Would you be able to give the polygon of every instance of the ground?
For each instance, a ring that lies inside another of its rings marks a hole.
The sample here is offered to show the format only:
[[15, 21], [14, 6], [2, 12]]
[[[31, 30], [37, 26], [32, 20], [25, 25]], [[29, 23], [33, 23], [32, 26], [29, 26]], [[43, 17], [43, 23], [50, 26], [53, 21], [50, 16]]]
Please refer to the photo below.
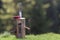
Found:
[[18, 39], [15, 37], [15, 36], [8, 33], [3, 33], [5, 34], [0, 34], [0, 40], [60, 40], [60, 34], [50, 33], [48, 33], [36, 35], [30, 34], [32, 35], [26, 35], [24, 39], [20, 39], [22, 38]]

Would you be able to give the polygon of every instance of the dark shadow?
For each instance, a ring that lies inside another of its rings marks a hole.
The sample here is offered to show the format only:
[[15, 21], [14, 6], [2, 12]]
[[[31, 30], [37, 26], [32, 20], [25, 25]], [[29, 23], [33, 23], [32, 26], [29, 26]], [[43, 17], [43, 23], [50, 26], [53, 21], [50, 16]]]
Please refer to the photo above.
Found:
[[0, 33], [1, 33], [5, 31], [4, 26], [5, 28], [4, 22], [3, 24], [2, 19], [0, 19]]

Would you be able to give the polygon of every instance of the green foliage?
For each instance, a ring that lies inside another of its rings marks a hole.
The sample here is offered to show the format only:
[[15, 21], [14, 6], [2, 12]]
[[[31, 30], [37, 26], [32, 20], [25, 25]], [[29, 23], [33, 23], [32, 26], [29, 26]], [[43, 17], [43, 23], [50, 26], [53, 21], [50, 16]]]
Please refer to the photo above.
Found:
[[[45, 34], [33, 35], [34, 34], [30, 35], [25, 35], [27, 36], [23, 39], [21, 38], [17, 39], [14, 35], [6, 34], [9, 35], [9, 36], [4, 37], [0, 36], [0, 40], [60, 40], [60, 34], [51, 33], [47, 33]], [[3, 35], [2, 33], [1, 35]], [[5, 36], [5, 35], [4, 34], [4, 36]]]
[[60, 34], [51, 33], [47, 33], [45, 34], [36, 35], [32, 35], [28, 36], [30, 35], [27, 36], [27, 40], [59, 40], [60, 39], [59, 35], [60, 37]]
[[[51, 29], [50, 29], [52, 26], [51, 25], [53, 25], [53, 22], [52, 21], [50, 21], [50, 19], [49, 20], [47, 20], [47, 16], [46, 15], [47, 15], [47, 12], [46, 9], [48, 9], [51, 6], [52, 6], [54, 13], [54, 15], [58, 14], [56, 12], [59, 12], [57, 11], [57, 5], [58, 5], [58, 7], [60, 8], [60, 6], [59, 6], [60, 4], [59, 4], [60, 3], [59, 0], [58, 1], [57, 0], [51, 0], [51, 2], [46, 2], [50, 0], [16, 0], [16, 2], [14, 0], [2, 0], [4, 4], [3, 6], [6, 10], [7, 13], [4, 12], [3, 10], [0, 10], [0, 32], [4, 31], [4, 30], [9, 31], [11, 28], [13, 28], [14, 25], [13, 25], [13, 16], [15, 16], [18, 15], [18, 12], [17, 11], [18, 11], [18, 5], [16, 3], [21, 2], [23, 3], [23, 15], [26, 19], [31, 19], [31, 21], [29, 22], [31, 29], [31, 31], [35, 33], [47, 32], [50, 31]], [[56, 4], [55, 2], [57, 1], [57, 5]], [[28, 26], [28, 23], [26, 22]], [[44, 4], [44, 2], [46, 3]], [[55, 5], [56, 5], [56, 6]], [[52, 10], [52, 9], [51, 9]]]
[[15, 36], [10, 34], [9, 32], [5, 32], [1, 34], [0, 35], [0, 40], [17, 40]]
[[36, 0], [36, 4], [33, 6], [31, 16], [32, 20], [31, 18], [32, 22], [31, 20], [31, 25], [32, 27], [31, 28], [33, 33], [39, 33], [44, 32], [42, 30], [46, 25], [46, 18], [43, 17], [45, 17], [44, 14], [43, 5], [42, 0]]

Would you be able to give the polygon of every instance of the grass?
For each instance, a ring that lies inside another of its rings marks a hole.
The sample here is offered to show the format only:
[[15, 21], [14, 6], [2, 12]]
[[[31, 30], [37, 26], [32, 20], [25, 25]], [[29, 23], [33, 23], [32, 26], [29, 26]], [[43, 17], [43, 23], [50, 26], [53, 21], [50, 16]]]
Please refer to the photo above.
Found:
[[60, 40], [60, 34], [50, 33], [45, 33], [47, 34], [35, 35], [37, 36], [32, 35], [28, 36], [30, 35], [26, 36], [27, 39], [24, 40]]
[[15, 36], [8, 33], [4, 33], [6, 34], [1, 34], [0, 36], [0, 40], [60, 40], [60, 34], [50, 33], [43, 34], [37, 35], [25, 35], [27, 36], [23, 39], [19, 38], [21, 39], [17, 39]]

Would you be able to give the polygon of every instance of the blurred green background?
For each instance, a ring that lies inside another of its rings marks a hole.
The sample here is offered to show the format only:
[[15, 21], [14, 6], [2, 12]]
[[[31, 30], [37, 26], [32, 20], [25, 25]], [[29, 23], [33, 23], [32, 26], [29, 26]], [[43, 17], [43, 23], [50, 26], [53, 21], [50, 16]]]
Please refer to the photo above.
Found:
[[60, 0], [2, 0], [3, 6], [3, 7], [6, 11], [6, 12], [2, 9], [0, 7], [0, 32], [6, 31], [10, 31], [14, 26], [13, 20], [14, 22], [13, 17], [14, 16], [18, 15], [18, 8], [19, 10], [18, 3], [21, 2], [22, 2], [23, 6], [23, 17], [27, 18], [26, 19], [26, 26], [30, 27], [31, 29], [31, 33], [37, 34], [40, 33], [51, 32], [60, 33], [60, 24], [59, 26], [60, 22], [60, 11], [59, 13], [60, 9]]

